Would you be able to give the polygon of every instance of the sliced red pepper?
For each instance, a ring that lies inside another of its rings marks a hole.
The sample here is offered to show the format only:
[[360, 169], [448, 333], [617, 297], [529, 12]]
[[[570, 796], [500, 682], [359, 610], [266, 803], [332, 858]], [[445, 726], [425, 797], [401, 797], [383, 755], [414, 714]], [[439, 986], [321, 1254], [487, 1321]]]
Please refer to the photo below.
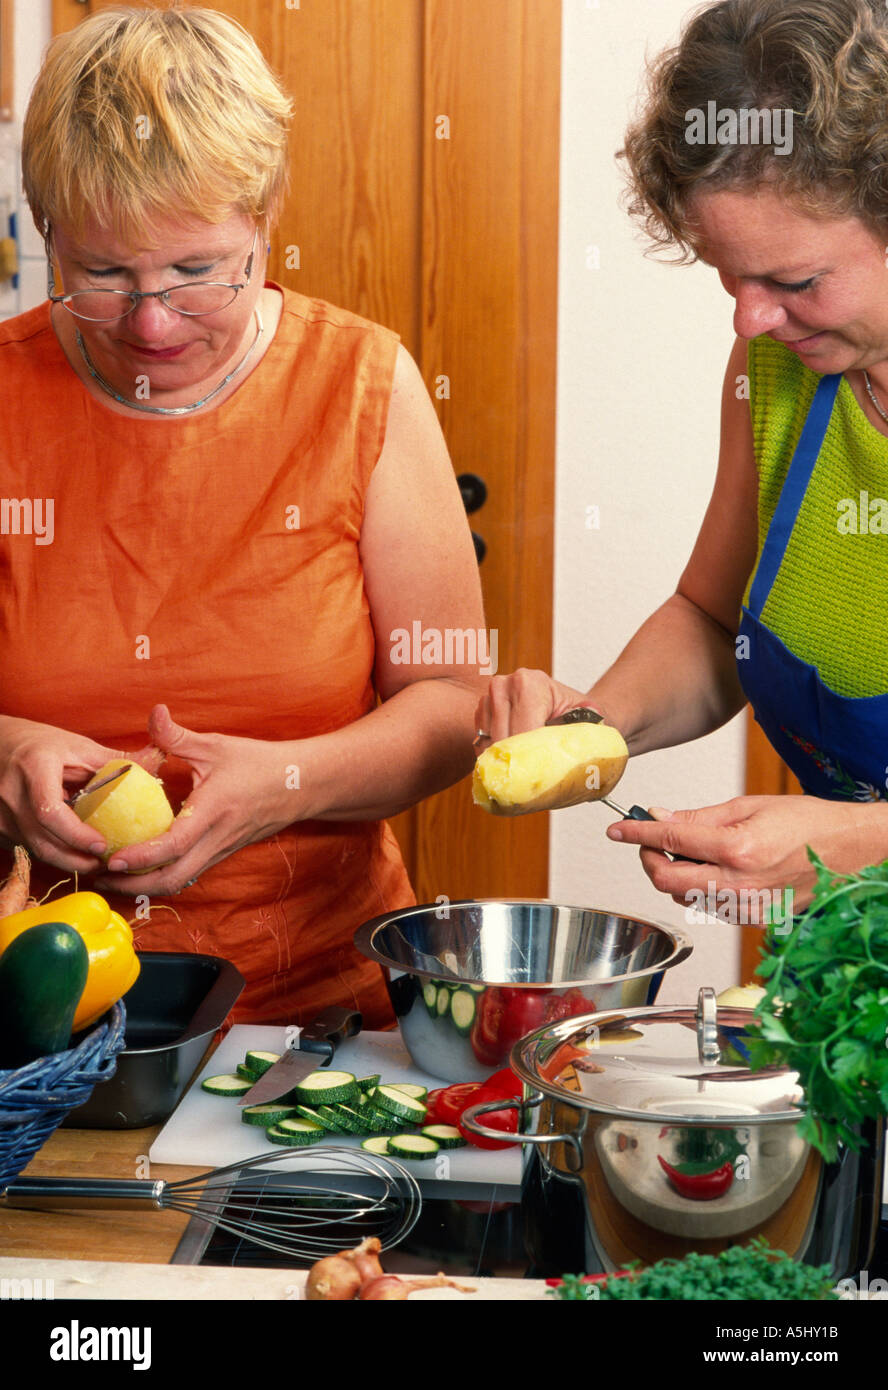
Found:
[[547, 1024], [571, 1017], [596, 1011], [594, 1002], [587, 999], [579, 988], [575, 987], [567, 990], [563, 995], [550, 996], [547, 1006], [544, 1021]]
[[[458, 1083], [429, 1092], [426, 1098], [427, 1110], [425, 1124], [436, 1123], [457, 1126], [468, 1141], [478, 1147], [495, 1149], [509, 1147], [508, 1143], [484, 1139], [463, 1128], [461, 1122], [462, 1112], [472, 1104], [523, 1097], [523, 1085], [509, 1068], [504, 1068], [493, 1074], [486, 1082]], [[483, 1120], [492, 1119], [492, 1128], [501, 1129], [506, 1133], [517, 1133], [518, 1127], [517, 1111], [492, 1111], [490, 1117], [485, 1116]]]
[[542, 991], [528, 988], [489, 986], [480, 997], [470, 1037], [471, 1044], [476, 1057], [485, 1066], [498, 1067], [518, 1040], [545, 1023], [546, 1008], [551, 1002], [551, 991]]
[[[499, 1100], [522, 1099], [524, 1087], [510, 1068], [503, 1068], [491, 1076], [469, 1102], [473, 1106]], [[488, 1112], [479, 1118], [479, 1123], [509, 1135], [518, 1133], [518, 1110], [513, 1108]], [[474, 1146], [492, 1150], [510, 1147], [514, 1141], [496, 1141], [473, 1133], [460, 1118], [459, 1125], [461, 1134]]]
[[470, 1104], [474, 1103], [478, 1094], [483, 1088], [483, 1083], [474, 1082], [472, 1083], [458, 1083], [446, 1088], [438, 1094], [435, 1104], [435, 1123], [457, 1125], [463, 1110]]
[[595, 1011], [594, 1003], [586, 999], [579, 988], [572, 987], [559, 996], [549, 988], [544, 990], [527, 987], [489, 986], [480, 998], [472, 1028], [470, 1039], [474, 1054], [483, 1065], [497, 1066], [519, 1040], [542, 1026], [566, 1018]]
[[662, 1156], [658, 1155], [658, 1161], [667, 1178], [679, 1195], [696, 1200], [711, 1200], [724, 1194], [731, 1186], [734, 1176], [733, 1165], [729, 1160], [716, 1169], [703, 1173], [691, 1173], [683, 1172], [669, 1164]]
[[438, 1100], [449, 1087], [442, 1087], [428, 1092], [424, 1102], [426, 1106], [426, 1115], [424, 1123], [428, 1124], [441, 1122], [437, 1109]]
[[[518, 1134], [518, 1113], [515, 1109], [491, 1111], [478, 1117], [478, 1121], [486, 1127], [508, 1134]], [[458, 1124], [459, 1131], [469, 1143], [482, 1149], [497, 1150], [512, 1146], [515, 1140], [497, 1141], [475, 1133], [467, 1127], [461, 1115]], [[507, 1098], [501, 1094], [486, 1091], [486, 1087], [482, 1087], [479, 1093], [469, 1102], [474, 1105]]]
[[484, 1090], [489, 1093], [491, 1098], [500, 1095], [504, 1097], [515, 1097], [520, 1099], [523, 1095], [523, 1085], [513, 1071], [507, 1067], [496, 1072], [487, 1079], [482, 1085]]

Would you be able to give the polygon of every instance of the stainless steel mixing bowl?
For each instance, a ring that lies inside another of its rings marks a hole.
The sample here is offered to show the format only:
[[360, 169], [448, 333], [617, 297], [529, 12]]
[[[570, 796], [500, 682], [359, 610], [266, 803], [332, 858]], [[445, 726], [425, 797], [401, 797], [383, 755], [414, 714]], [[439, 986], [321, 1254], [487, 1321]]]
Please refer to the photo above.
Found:
[[573, 1015], [653, 1003], [665, 971], [685, 961], [693, 949], [689, 938], [680, 931], [608, 910], [559, 905], [542, 900], [495, 899], [426, 904], [382, 915], [365, 923], [355, 934], [356, 949], [386, 969], [390, 996], [406, 1046], [416, 1064], [431, 1075], [450, 1082], [485, 1079], [492, 1070], [508, 1065], [510, 1050], [519, 1039], [538, 1028]]

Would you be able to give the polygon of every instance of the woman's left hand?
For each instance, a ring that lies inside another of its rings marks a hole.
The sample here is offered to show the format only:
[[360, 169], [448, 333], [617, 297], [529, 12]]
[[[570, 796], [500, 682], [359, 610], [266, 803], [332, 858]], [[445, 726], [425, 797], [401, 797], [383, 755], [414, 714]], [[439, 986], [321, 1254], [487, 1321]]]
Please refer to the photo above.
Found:
[[[720, 894], [719, 917], [742, 922], [751, 902], [760, 904], [761, 892], [770, 894], [770, 906], [778, 912], [802, 910], [811, 899], [816, 875], [806, 850], [809, 845], [831, 870], [848, 872], [888, 858], [888, 803], [835, 802], [806, 795], [743, 796], [715, 806], [672, 812], [653, 810], [656, 822], [625, 820], [607, 828], [610, 839], [641, 846], [641, 862], [653, 885], [682, 906], [700, 909], [705, 898], [708, 913]], [[682, 855], [699, 863], [670, 862], [661, 851]], [[783, 901], [785, 890], [792, 890], [792, 900]], [[750, 924], [763, 925], [761, 915], [757, 919]]]
[[164, 753], [174, 754], [192, 765], [193, 788], [170, 830], [155, 840], [126, 848], [110, 856], [108, 871], [96, 880], [96, 888], [128, 895], [151, 894], [164, 897], [174, 895], [195, 881], [205, 870], [243, 846], [272, 835], [305, 815], [298, 788], [298, 771], [286, 761], [295, 745], [222, 735], [195, 733], [173, 722], [166, 705], [156, 705], [148, 721], [151, 742]]

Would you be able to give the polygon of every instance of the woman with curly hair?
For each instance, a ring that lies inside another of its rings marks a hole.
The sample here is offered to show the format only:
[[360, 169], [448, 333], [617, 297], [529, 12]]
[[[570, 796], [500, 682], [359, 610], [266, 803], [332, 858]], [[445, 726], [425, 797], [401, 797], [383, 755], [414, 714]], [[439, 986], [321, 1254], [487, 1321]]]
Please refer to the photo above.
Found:
[[[735, 342], [724, 379], [720, 461], [710, 505], [677, 591], [645, 622], [611, 668], [580, 693], [534, 671], [496, 677], [477, 710], [477, 728], [494, 739], [536, 726], [582, 701], [622, 731], [633, 754], [704, 736], [734, 716], [747, 700], [772, 744], [799, 778], [808, 796], [743, 797], [649, 822], [626, 821], [609, 828], [610, 838], [641, 846], [642, 863], [655, 886], [683, 904], [714, 880], [720, 889], [793, 890], [797, 908], [809, 897], [814, 876], [806, 846], [841, 871], [888, 857], [888, 639], [888, 119], [888, 10], [882, 0], [721, 0], [694, 13], [677, 44], [651, 64], [647, 99], [620, 152], [628, 170], [628, 207], [655, 245], [713, 266], [734, 303]], [[671, 863], [662, 850], [700, 863]]]

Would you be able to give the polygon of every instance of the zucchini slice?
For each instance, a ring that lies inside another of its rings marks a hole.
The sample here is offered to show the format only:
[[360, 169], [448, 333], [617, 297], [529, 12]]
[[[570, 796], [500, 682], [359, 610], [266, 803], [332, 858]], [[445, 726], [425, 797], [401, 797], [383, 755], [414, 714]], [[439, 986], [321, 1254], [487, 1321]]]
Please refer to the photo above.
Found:
[[272, 1142], [277, 1144], [295, 1147], [303, 1147], [322, 1141], [326, 1133], [323, 1128], [303, 1119], [287, 1119], [276, 1125], [268, 1127], [265, 1131], [266, 1137]]
[[398, 1134], [388, 1139], [388, 1152], [393, 1155], [408, 1158], [425, 1160], [433, 1158], [439, 1151], [440, 1146], [435, 1140], [422, 1135]]
[[423, 984], [422, 993], [424, 1002], [429, 1015], [434, 1019], [437, 1015], [437, 984], [432, 980], [428, 980]]
[[452, 1021], [458, 1033], [465, 1036], [470, 1032], [476, 1011], [476, 997], [469, 989], [457, 989], [452, 993], [450, 1001], [450, 1013]]
[[[369, 1125], [357, 1112], [341, 1102], [335, 1109], [336, 1122], [348, 1133], [365, 1135], [372, 1132]], [[322, 1108], [326, 1110], [327, 1106]]]
[[201, 1088], [211, 1094], [230, 1097], [238, 1097], [246, 1094], [253, 1087], [254, 1079], [248, 1080], [233, 1073], [228, 1073], [207, 1078], [201, 1082]]
[[362, 1141], [361, 1148], [378, 1155], [385, 1155], [389, 1153], [389, 1141], [388, 1137], [381, 1135], [377, 1135]]
[[415, 1083], [388, 1083], [393, 1089], [404, 1092], [407, 1096], [417, 1101], [424, 1102], [427, 1096], [428, 1092], [427, 1088]]
[[443, 1124], [433, 1124], [422, 1128], [421, 1135], [434, 1140], [441, 1149], [452, 1149], [467, 1146], [467, 1141], [455, 1126]]
[[388, 1112], [399, 1119], [420, 1124], [427, 1114], [427, 1107], [421, 1102], [414, 1099], [394, 1086], [383, 1085], [376, 1088], [371, 1097], [372, 1102], [378, 1109]]
[[367, 1134], [391, 1133], [395, 1118], [392, 1113], [369, 1105], [357, 1111], [366, 1126]]
[[349, 1133], [348, 1129], [340, 1121], [338, 1110], [322, 1103], [317, 1109], [317, 1122], [321, 1123], [326, 1130], [332, 1133], [343, 1135]]
[[241, 1109], [241, 1118], [243, 1123], [267, 1127], [276, 1124], [285, 1119], [293, 1117], [295, 1113], [295, 1107], [278, 1102], [272, 1103], [248, 1106]]
[[358, 1087], [354, 1074], [343, 1071], [331, 1071], [319, 1070], [308, 1074], [293, 1090], [298, 1101], [311, 1106], [321, 1103], [330, 1104], [339, 1102], [350, 1103], [357, 1098]]
[[263, 1074], [280, 1059], [280, 1055], [272, 1051], [247, 1051], [244, 1061], [244, 1066], [255, 1074], [257, 1078]]
[[451, 990], [445, 986], [441, 986], [438, 990], [436, 1002], [436, 1017], [443, 1017], [448, 1013], [450, 1006], [450, 1002]]
[[342, 1131], [338, 1128], [334, 1128], [332, 1124], [328, 1125], [318, 1111], [306, 1106], [301, 1105], [297, 1103], [293, 1107], [296, 1116], [309, 1121], [320, 1126], [331, 1133], [341, 1133]]
[[375, 1074], [357, 1080], [357, 1085], [362, 1096], [371, 1091], [378, 1085], [381, 1079], [381, 1074]]
[[243, 1079], [250, 1080], [252, 1084], [259, 1079], [259, 1073], [255, 1071], [245, 1063], [238, 1063], [236, 1067], [236, 1075]]

